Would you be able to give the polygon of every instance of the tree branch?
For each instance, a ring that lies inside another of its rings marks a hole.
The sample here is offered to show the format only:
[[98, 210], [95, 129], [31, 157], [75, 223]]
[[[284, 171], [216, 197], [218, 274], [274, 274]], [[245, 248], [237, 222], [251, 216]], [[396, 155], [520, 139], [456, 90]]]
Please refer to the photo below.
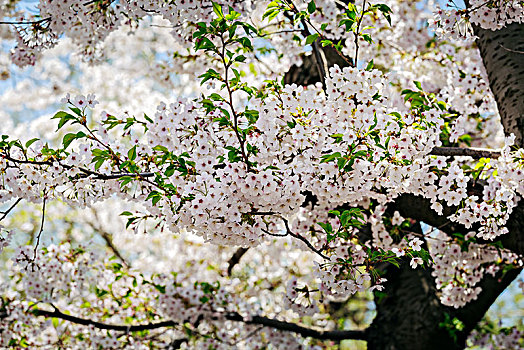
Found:
[[[118, 179], [124, 176], [147, 178], [155, 176], [155, 172], [129, 173], [115, 173], [105, 174], [96, 172], [83, 167], [76, 167], [80, 171], [84, 173], [84, 177], [91, 176], [92, 179], [107, 180]], [[32, 160], [15, 159], [8, 155], [2, 155], [3, 158], [16, 164], [46, 165], [50, 166], [54, 164], [53, 160], [38, 161]], [[57, 162], [60, 166], [68, 170], [75, 168], [75, 167], [70, 165]]]
[[36, 316], [42, 316], [48, 318], [57, 318], [71, 322], [77, 324], [88, 326], [92, 326], [99, 329], [108, 330], [120, 331], [127, 332], [131, 332], [156, 329], [167, 327], [173, 327], [177, 325], [174, 321], [164, 321], [155, 323], [151, 323], [139, 325], [118, 325], [108, 324], [78, 317], [72, 315], [66, 314], [55, 308], [55, 310], [51, 311], [40, 309], [34, 309], [30, 311]]
[[230, 259], [228, 263], [228, 267], [227, 272], [228, 276], [231, 276], [232, 270], [239, 262], [240, 260], [243, 256], [249, 249], [250, 248], [239, 247], [235, 252]]
[[22, 199], [23, 198], [18, 198], [12, 206], [10, 207], [5, 211], [0, 211], [0, 214], [3, 214], [0, 220], [1, 221], [17, 206]]
[[51, 17], [47, 17], [42, 19], [33, 21], [0, 21], [0, 24], [17, 25], [31, 25], [38, 24], [52, 20], [51, 19]]
[[[304, 337], [310, 337], [322, 340], [343, 340], [348, 339], [363, 340], [367, 339], [367, 330], [334, 330], [330, 331], [317, 328], [308, 327], [295, 323], [287, 322], [261, 316], [256, 316], [245, 318], [237, 312], [231, 312], [222, 315], [225, 320], [241, 322], [246, 324], [259, 325], [272, 328], [283, 331], [287, 331], [297, 333]], [[30, 310], [34, 315], [49, 318], [57, 318], [77, 324], [88, 326], [92, 326], [99, 329], [127, 332], [132, 332], [177, 326], [178, 323], [171, 321], [166, 321], [137, 325], [113, 325], [82, 318], [64, 313], [56, 308], [52, 311], [40, 309]]]
[[[112, 238], [112, 234], [111, 234], [100, 227], [97, 227], [94, 223], [90, 222], [89, 221], [88, 225], [103, 238], [106, 244], [106, 245], [113, 253], [122, 263], [126, 268], [130, 268], [130, 263], [123, 256], [118, 249], [114, 244]], [[92, 209], [93, 214], [97, 222], [100, 222], [96, 210]]]
[[347, 339], [362, 340], [367, 340], [367, 330], [335, 330], [331, 331], [303, 326], [299, 324], [287, 322], [260, 316], [254, 316], [246, 319], [241, 315], [235, 312], [226, 314], [225, 318], [229, 320], [243, 322], [247, 324], [252, 324], [261, 325], [277, 329], [283, 331], [288, 331], [297, 333], [304, 337], [310, 337], [322, 340], [338, 340], [338, 341]]
[[454, 314], [458, 319], [464, 323], [465, 327], [463, 334], [468, 335], [481, 320], [486, 312], [499, 296], [521, 272], [523, 268], [516, 268], [504, 272], [502, 268], [495, 276], [485, 275], [477, 285], [481, 287], [482, 291], [475, 300], [470, 302], [461, 308], [457, 309]]
[[321, 252], [322, 250], [323, 249], [318, 249], [313, 246], [307, 239], [299, 234], [296, 234], [291, 231], [288, 220], [282, 217], [281, 218], [284, 223], [286, 230], [287, 234], [301, 241], [306, 244], [307, 247], [320, 256], [325, 260], [329, 260], [329, 258]]
[[43, 232], [45, 220], [46, 200], [45, 193], [44, 191], [44, 196], [43, 200], [42, 211], [41, 223], [39, 231], [37, 235], [36, 242], [34, 249], [33, 262], [36, 260], [38, 247], [39, 245], [41, 236]]
[[497, 158], [501, 156], [501, 151], [485, 149], [475, 148], [450, 147], [436, 147], [428, 154], [432, 155], [443, 156], [467, 156], [471, 157], [475, 159], [486, 158]]

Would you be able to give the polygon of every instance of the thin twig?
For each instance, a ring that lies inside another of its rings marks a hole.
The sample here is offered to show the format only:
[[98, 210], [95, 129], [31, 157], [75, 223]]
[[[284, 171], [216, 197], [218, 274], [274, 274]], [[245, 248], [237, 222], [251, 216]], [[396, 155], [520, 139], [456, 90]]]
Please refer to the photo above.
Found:
[[263, 232], [268, 235], [278, 237], [284, 237], [288, 236], [288, 233], [280, 234], [272, 233], [265, 229], [261, 229], [262, 231]]
[[[350, 66], [355, 67], [354, 63], [349, 59], [341, 52], [338, 50], [336, 46], [332, 43], [331, 42], [331, 46], [340, 57]], [[304, 19], [315, 32], [319, 35], [320, 39], [324, 40], [328, 40], [327, 39], [312, 23], [308, 18]], [[289, 0], [285, 0], [285, 1], [290, 8], [290, 10], [294, 12], [296, 14], [300, 13], [299, 12], [295, 5]]]
[[45, 220], [45, 216], [46, 200], [45, 193], [44, 193], [42, 209], [42, 215], [40, 229], [37, 235], [37, 238], [36, 243], [34, 248], [33, 263], [36, 259], [37, 255], [37, 251], [40, 241], [41, 236], [43, 232]]
[[222, 45], [222, 50], [219, 54], [224, 66], [225, 71], [224, 75], [224, 83], [227, 89], [229, 100], [226, 100], [231, 109], [233, 116], [233, 122], [234, 132], [240, 144], [240, 148], [241, 154], [248, 171], [250, 170], [250, 164], [245, 149], [245, 139], [243, 139], [238, 130], [238, 115], [234, 107], [233, 98], [233, 92], [230, 85], [228, 78], [228, 72], [231, 64], [226, 62], [226, 44], [224, 40], [223, 34], [221, 34], [220, 37]]
[[47, 17], [39, 20], [31, 21], [0, 21], [0, 24], [21, 25], [30, 25], [42, 23], [51, 20], [51, 17]]
[[[93, 223], [89, 222], [88, 224], [98, 233], [99, 233], [106, 243], [107, 246], [113, 253], [123, 264], [126, 268], [129, 268], [130, 266], [129, 262], [125, 259], [116, 246], [113, 243], [112, 236], [113, 235], [108, 232], [104, 230], [100, 227], [96, 227]], [[97, 222], [100, 222], [96, 210], [92, 209], [93, 215], [94, 215]]]
[[362, 9], [362, 13], [357, 23], [356, 32], [355, 30], [354, 35], [355, 39], [354, 40], [356, 48], [355, 49], [355, 54], [354, 61], [355, 67], [356, 67], [358, 63], [359, 41], [359, 32], [360, 26], [362, 22], [365, 12], [366, 0], [363, 1]]
[[366, 330], [337, 330], [329, 331], [321, 329], [311, 328], [295, 323], [287, 322], [260, 316], [253, 316], [245, 319], [243, 316], [238, 313], [235, 312], [224, 315], [227, 320], [243, 322], [247, 324], [253, 324], [262, 325], [284, 331], [290, 331], [301, 335], [301, 336], [324, 340], [343, 340], [347, 339], [364, 340], [368, 339]]
[[501, 44], [499, 44], [500, 47], [507, 51], [520, 54], [524, 54], [524, 51], [515, 50], [513, 49], [507, 48]]
[[323, 258], [327, 260], [330, 258], [323, 254], [322, 253], [320, 248], [320, 250], [316, 248], [304, 237], [298, 234], [293, 233], [290, 229], [289, 225], [288, 220], [282, 217], [279, 217], [283, 220], [287, 233], [291, 236], [304, 242], [310, 249]]
[[3, 214], [0, 220], [1, 221], [15, 208], [22, 199], [23, 198], [18, 198], [15, 202], [10, 208], [5, 211], [1, 212], [0, 213]]
[[[321, 80], [323, 91], [327, 94], [327, 87], [325, 79], [327, 68], [327, 64], [325, 58], [325, 56], [323, 57], [320, 52], [321, 50], [318, 44], [318, 38], [312, 43], [312, 47], [318, 72]], [[311, 33], [305, 20], [302, 18], [301, 22], [304, 28], [304, 36], [308, 37]]]

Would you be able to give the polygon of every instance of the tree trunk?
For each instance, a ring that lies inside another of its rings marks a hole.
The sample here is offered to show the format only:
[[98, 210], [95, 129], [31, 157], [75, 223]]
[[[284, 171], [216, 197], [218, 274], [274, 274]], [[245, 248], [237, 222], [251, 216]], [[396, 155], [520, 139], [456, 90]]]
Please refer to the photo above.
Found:
[[488, 77], [490, 88], [494, 95], [506, 136], [512, 133], [516, 135], [516, 144], [523, 148], [524, 144], [524, 24], [514, 23], [501, 30], [493, 31], [484, 29], [474, 26], [474, 31], [478, 38], [476, 42], [480, 51], [482, 58]]
[[375, 295], [376, 310], [377, 314], [368, 332], [368, 350], [440, 350], [444, 349], [451, 350], [463, 348], [463, 343], [456, 343], [444, 328], [439, 327], [439, 323], [444, 321], [443, 308], [437, 296], [433, 278], [429, 269], [424, 270], [420, 268], [414, 270], [404, 262], [400, 269], [390, 265], [385, 276], [388, 280], [385, 285], [385, 296]]

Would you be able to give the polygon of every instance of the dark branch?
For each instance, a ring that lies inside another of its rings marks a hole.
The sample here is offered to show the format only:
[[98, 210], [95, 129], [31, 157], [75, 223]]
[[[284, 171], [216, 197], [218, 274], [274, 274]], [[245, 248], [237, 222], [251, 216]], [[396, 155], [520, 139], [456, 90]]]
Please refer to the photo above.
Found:
[[44, 195], [42, 208], [42, 212], [41, 223], [39, 231], [37, 235], [35, 247], [34, 248], [33, 261], [36, 259], [37, 255], [37, 251], [40, 241], [41, 236], [43, 232], [45, 220], [46, 199], [45, 194], [45, 192]]
[[286, 230], [287, 234], [297, 239], [298, 239], [307, 245], [307, 247], [320, 256], [324, 259], [329, 260], [329, 258], [321, 252], [322, 250], [323, 249], [318, 249], [313, 246], [307, 239], [299, 234], [297, 234], [293, 233], [290, 229], [288, 220], [282, 217], [281, 218], [284, 223]]
[[238, 248], [230, 259], [228, 264], [228, 268], [227, 270], [228, 276], [231, 276], [232, 270], [239, 262], [240, 260], [246, 252], [247, 252], [249, 248], [240, 247], [242, 248]]
[[453, 147], [435, 147], [430, 153], [430, 155], [445, 156], [467, 156], [471, 157], [475, 159], [486, 158], [497, 158], [501, 156], [501, 152], [499, 151], [484, 149], [469, 148]]
[[[77, 167], [77, 169], [84, 173], [84, 177], [89, 176], [93, 179], [106, 180], [118, 179], [125, 176], [143, 178], [147, 178], [155, 176], [155, 173], [151, 172], [133, 173], [115, 173], [105, 174], [96, 172], [83, 167]], [[2, 156], [7, 160], [17, 164], [47, 165], [51, 166], [54, 164], [54, 160], [49, 160], [41, 161], [31, 160], [15, 159], [8, 155]], [[75, 168], [76, 167], [66, 164], [58, 163], [60, 166], [68, 170]]]
[[251, 324], [262, 325], [284, 331], [289, 331], [297, 333], [304, 337], [310, 337], [322, 340], [338, 340], [338, 341], [347, 339], [362, 340], [367, 340], [367, 330], [336, 330], [330, 331], [319, 329], [306, 327], [299, 324], [286, 322], [260, 316], [254, 316], [248, 319], [244, 319], [239, 313], [228, 313], [224, 317], [229, 320], [243, 322], [247, 324]]
[[[120, 252], [118, 248], [114, 245], [112, 237], [112, 234], [104, 230], [100, 227], [95, 225], [95, 224], [90, 222], [89, 224], [93, 230], [100, 234], [100, 235], [104, 240], [106, 243], [106, 245], [113, 253], [123, 264], [126, 268], [129, 268], [130, 266], [129, 262], [126, 260]], [[96, 221], [100, 223], [96, 210], [93, 209], [92, 211]]]
[[19, 25], [31, 25], [38, 24], [52, 20], [51, 19], [51, 17], [47, 17], [39, 20], [31, 21], [0, 21], [0, 24]]
[[56, 309], [53, 311], [44, 310], [40, 309], [35, 309], [30, 311], [37, 316], [42, 316], [48, 318], [57, 318], [61, 319], [77, 324], [88, 326], [93, 326], [98, 329], [120, 331], [127, 332], [131, 332], [156, 329], [167, 327], [173, 327], [177, 325], [174, 321], [165, 321], [161, 322], [144, 324], [140, 325], [113, 325], [82, 318], [66, 314]]
[[523, 268], [516, 268], [505, 271], [501, 270], [494, 276], [486, 274], [477, 285], [481, 287], [482, 291], [475, 300], [471, 301], [463, 307], [455, 311], [455, 316], [465, 324], [465, 328], [463, 331], [465, 335], [469, 334], [483, 317], [486, 312], [499, 296], [521, 272]]
[[6, 210], [7, 211], [0, 212], [2, 214], [3, 214], [0, 220], [1, 221], [17, 206], [22, 199], [23, 198], [18, 198], [13, 205]]
[[[242, 322], [246, 324], [260, 325], [284, 331], [294, 332], [304, 337], [310, 337], [322, 340], [342, 340], [346, 339], [367, 340], [367, 332], [364, 330], [335, 330], [331, 331], [303, 326], [299, 324], [287, 322], [261, 316], [256, 316], [245, 318], [237, 312], [232, 312], [222, 315], [226, 320]], [[127, 332], [132, 332], [177, 326], [178, 324], [173, 321], [166, 321], [137, 325], [118, 325], [108, 324], [78, 317], [64, 313], [56, 308], [52, 311], [37, 309], [30, 310], [36, 316], [42, 316], [48, 318], [57, 318], [81, 325], [90, 326], [100, 329]]]

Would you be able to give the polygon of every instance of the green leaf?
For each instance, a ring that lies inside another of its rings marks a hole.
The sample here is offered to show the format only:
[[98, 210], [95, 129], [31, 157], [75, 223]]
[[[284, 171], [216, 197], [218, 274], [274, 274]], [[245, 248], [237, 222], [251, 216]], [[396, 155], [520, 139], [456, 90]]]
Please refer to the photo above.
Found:
[[85, 133], [80, 131], [81, 132], [75, 133], [69, 133], [64, 136], [63, 141], [64, 149], [68, 149], [67, 148], [71, 143], [73, 140], [81, 138], [86, 136], [86, 134]]
[[392, 17], [388, 14], [384, 14], [384, 16], [388, 22], [390, 26], [392, 25], [391, 18]]
[[391, 17], [390, 15], [392, 12], [391, 8], [385, 4], [377, 4], [373, 6], [383, 13], [383, 15], [386, 19], [391, 27], [392, 24], [391, 21]]
[[224, 16], [223, 11], [221, 6], [215, 2], [212, 2], [213, 10], [216, 15], [220, 18], [224, 18]]
[[211, 79], [215, 79], [219, 80], [221, 79], [220, 74], [213, 69], [209, 68], [206, 72], [199, 76], [199, 78], [202, 78], [201, 85], [205, 83], [207, 81]]
[[306, 45], [309, 45], [316, 41], [319, 37], [319, 34], [317, 33], [313, 33], [315, 34], [312, 34], [308, 36], [307, 35], [306, 41]]
[[337, 163], [338, 169], [341, 170], [345, 165], [347, 161], [348, 160], [342, 157], [340, 157], [339, 159], [338, 157]]
[[144, 113], [144, 117], [148, 122], [153, 123], [153, 121], [149, 116], [148, 118], [147, 114]]
[[195, 41], [195, 50], [199, 50], [203, 49], [204, 50], [211, 50], [215, 48], [215, 46], [211, 40], [207, 38], [203, 37], [199, 38], [198, 37]]
[[265, 19], [267, 16], [268, 22], [270, 22], [280, 13], [279, 9], [271, 8], [270, 10], [269, 7], [263, 15], [262, 19]]
[[26, 142], [25, 146], [26, 148], [30, 147], [33, 143], [39, 140], [38, 138], [34, 138]]
[[356, 22], [356, 19], [357, 9], [355, 5], [351, 3], [348, 3], [348, 9], [345, 13], [347, 17], [355, 22]]
[[362, 35], [363, 39], [367, 42], [371, 44], [372, 43], [372, 39], [370, 34], [365, 33], [363, 34]]
[[388, 262], [394, 265], [398, 268], [400, 268], [400, 266], [398, 262], [393, 258], [390, 258], [386, 260]]
[[329, 234], [333, 232], [333, 231], [332, 227], [330, 223], [322, 223], [320, 222], [317, 224], [323, 228], [325, 232]]
[[229, 10], [229, 12], [225, 17], [226, 20], [231, 21], [232, 21], [240, 17], [240, 13], [236, 12], [230, 5]]
[[356, 22], [352, 19], [342, 19], [339, 23], [339, 27], [344, 25], [346, 27], [346, 31], [350, 32], [352, 28], [355, 23]]
[[325, 163], [338, 158], [341, 157], [341, 153], [339, 152], [335, 152], [335, 153], [327, 155], [325, 155], [321, 156], [321, 160], [320, 163]]
[[239, 55], [235, 57], [234, 61], [237, 62], [244, 62], [246, 59], [247, 58], [243, 55]]
[[415, 85], [419, 90], [423, 90], [421, 86], [421, 83], [418, 81], [413, 81]]
[[251, 52], [249, 51], [253, 51], [253, 47], [251, 41], [246, 37], [242, 37], [237, 39], [237, 41], [242, 45], [245, 50], [246, 51]]
[[130, 160], [134, 160], [135, 159], [137, 155], [136, 150], [136, 145], [132, 147], [128, 152], [128, 157]]
[[308, 4], [308, 10], [309, 14], [311, 14], [315, 12], [316, 10], [316, 5], [314, 1], [315, 0], [311, 0]]
[[328, 40], [322, 40], [321, 43], [322, 47], [328, 46], [332, 46], [334, 45], [332, 41]]
[[[130, 176], [123, 176], [118, 179], [121, 181], [120, 186], [122, 188], [126, 185], [132, 181], [133, 181], [134, 178]], [[121, 215], [123, 215], [122, 213]]]
[[77, 121], [77, 118], [72, 115], [68, 113], [63, 111], [60, 111], [56, 113], [51, 119], [60, 119], [57, 129], [58, 130], [64, 126], [68, 121], [73, 120]]
[[72, 111], [79, 116], [82, 116], [82, 113], [80, 109], [76, 107], [70, 107], [71, 112]]
[[388, 5], [384, 4], [377, 4], [375, 5], [381, 12], [386, 13], [392, 13], [392, 11], [390, 7]]
[[103, 158], [101, 158], [97, 160], [95, 164], [95, 170], [98, 170], [105, 161], [105, 159]]

